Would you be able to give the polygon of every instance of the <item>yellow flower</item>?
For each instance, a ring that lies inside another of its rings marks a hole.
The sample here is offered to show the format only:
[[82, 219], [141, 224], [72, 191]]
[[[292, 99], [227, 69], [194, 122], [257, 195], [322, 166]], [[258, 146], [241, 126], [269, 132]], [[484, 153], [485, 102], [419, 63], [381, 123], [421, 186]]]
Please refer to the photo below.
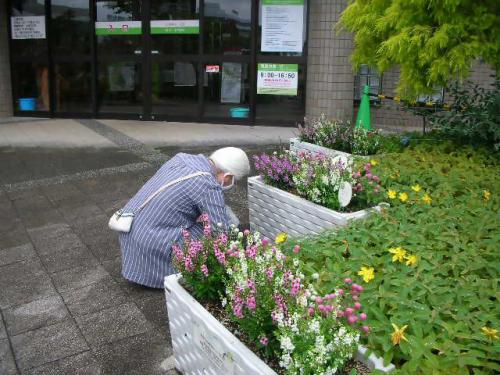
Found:
[[408, 194], [405, 192], [399, 194], [399, 198], [402, 202], [406, 202], [408, 199]]
[[487, 336], [489, 339], [494, 340], [499, 340], [500, 338], [497, 334], [498, 332], [498, 330], [492, 328], [486, 327], [482, 327], [483, 334]]
[[395, 199], [397, 195], [397, 192], [394, 190], [388, 190], [388, 191], [387, 195], [389, 199]]
[[276, 236], [275, 241], [276, 244], [280, 244], [284, 243], [287, 239], [287, 233], [283, 232], [281, 232]]
[[371, 165], [374, 166], [378, 165], [379, 163], [379, 162], [373, 159], [371, 159], [370, 162]]
[[408, 255], [404, 258], [406, 259], [406, 264], [407, 266], [411, 266], [417, 263], [417, 257], [414, 255]]
[[419, 192], [421, 190], [421, 186], [418, 184], [417, 184], [413, 186], [412, 185], [411, 189], [416, 192]]
[[393, 345], [399, 345], [402, 339], [406, 341], [408, 341], [404, 335], [405, 330], [408, 328], [408, 325], [402, 326], [404, 327], [399, 328], [393, 323], [392, 322], [393, 329], [394, 327], [394, 331], [391, 335], [391, 338]]
[[406, 250], [400, 247], [395, 247], [397, 248], [390, 248], [388, 251], [393, 254], [392, 261], [394, 262], [398, 261], [400, 262], [404, 262], [406, 255]]
[[431, 204], [432, 200], [430, 196], [427, 193], [422, 197], [422, 201], [427, 204]]
[[363, 280], [367, 283], [374, 279], [374, 268], [372, 267], [361, 267], [361, 269], [362, 270], [358, 271], [358, 275], [363, 277]]
[[489, 200], [491, 196], [491, 192], [490, 192], [487, 190], [483, 190], [483, 196], [485, 201], [488, 201]]

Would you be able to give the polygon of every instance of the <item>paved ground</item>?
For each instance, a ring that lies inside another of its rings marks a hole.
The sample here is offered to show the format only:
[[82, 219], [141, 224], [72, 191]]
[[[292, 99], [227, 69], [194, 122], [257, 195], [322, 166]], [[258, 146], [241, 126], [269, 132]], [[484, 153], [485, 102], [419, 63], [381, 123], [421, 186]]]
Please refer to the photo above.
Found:
[[[212, 133], [191, 123], [182, 131], [172, 124], [138, 123], [150, 135], [139, 136], [132, 123], [88, 120], [50, 120], [27, 122], [0, 122], [0, 374], [173, 374], [171, 359], [172, 352], [162, 291], [143, 288], [127, 282], [120, 276], [120, 253], [116, 235], [107, 229], [107, 218], [126, 202], [163, 162], [178, 151], [208, 153], [220, 144], [242, 144], [249, 153], [256, 153], [286, 140], [291, 133], [290, 129], [246, 128], [246, 136], [243, 127], [220, 126]], [[248, 222], [245, 184], [227, 195], [229, 203], [240, 217], [244, 227]], [[42, 147], [35, 147], [38, 138]]]

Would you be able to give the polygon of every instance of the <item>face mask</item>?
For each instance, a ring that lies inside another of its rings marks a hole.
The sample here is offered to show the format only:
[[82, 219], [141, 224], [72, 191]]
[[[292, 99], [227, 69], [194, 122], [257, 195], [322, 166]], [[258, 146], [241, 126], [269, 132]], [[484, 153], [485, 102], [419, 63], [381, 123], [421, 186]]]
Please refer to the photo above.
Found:
[[[221, 186], [223, 191], [225, 191], [229, 190], [234, 187], [234, 175], [232, 175], [231, 183], [229, 185], [225, 186], [222, 184]], [[225, 174], [223, 178], [224, 181], [225, 179], [225, 177], [230, 174]]]

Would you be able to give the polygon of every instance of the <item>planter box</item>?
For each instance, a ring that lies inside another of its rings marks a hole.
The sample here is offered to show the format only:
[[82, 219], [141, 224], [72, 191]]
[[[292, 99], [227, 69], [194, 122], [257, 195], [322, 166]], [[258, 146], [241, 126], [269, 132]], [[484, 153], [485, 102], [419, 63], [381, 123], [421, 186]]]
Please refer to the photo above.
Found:
[[[177, 370], [184, 374], [202, 374], [225, 375], [240, 374], [252, 375], [256, 374], [263, 375], [276, 375], [276, 373], [242, 343], [206, 310], [178, 283], [180, 275], [172, 275], [165, 278], [165, 290], [167, 306], [169, 313], [169, 322], [175, 359], [175, 365]], [[393, 370], [395, 366], [384, 367], [381, 359], [372, 355], [366, 359], [364, 355], [367, 349], [360, 347], [357, 354], [357, 359], [372, 369], [378, 369], [388, 373]]]
[[301, 151], [304, 152], [321, 153], [333, 157], [337, 156], [342, 155], [346, 157], [351, 157], [352, 154], [332, 149], [314, 144], [302, 141], [298, 138], [290, 138], [290, 151], [299, 152]]
[[328, 229], [346, 226], [352, 220], [364, 219], [374, 212], [380, 212], [384, 204], [372, 208], [350, 213], [342, 213], [321, 206], [295, 195], [266, 184], [260, 176], [248, 178], [248, 194], [250, 226], [252, 231], [257, 231], [271, 239], [281, 232], [285, 232], [293, 237], [318, 234]]

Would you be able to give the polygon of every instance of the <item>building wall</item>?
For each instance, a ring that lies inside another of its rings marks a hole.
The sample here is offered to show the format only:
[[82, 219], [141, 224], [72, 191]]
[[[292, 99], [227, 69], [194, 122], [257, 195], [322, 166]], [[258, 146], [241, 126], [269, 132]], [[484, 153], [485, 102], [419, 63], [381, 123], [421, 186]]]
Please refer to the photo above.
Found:
[[0, 0], [0, 118], [7, 117], [12, 115], [12, 106], [11, 85], [10, 72], [9, 55], [8, 40], [7, 11], [6, 0]]
[[338, 34], [333, 28], [343, 10], [347, 6], [348, 0], [310, 0], [308, 56], [306, 111], [306, 116], [311, 117], [318, 116], [323, 113], [332, 118], [348, 120], [353, 117], [354, 75], [349, 60], [353, 45], [351, 34], [343, 32]]

